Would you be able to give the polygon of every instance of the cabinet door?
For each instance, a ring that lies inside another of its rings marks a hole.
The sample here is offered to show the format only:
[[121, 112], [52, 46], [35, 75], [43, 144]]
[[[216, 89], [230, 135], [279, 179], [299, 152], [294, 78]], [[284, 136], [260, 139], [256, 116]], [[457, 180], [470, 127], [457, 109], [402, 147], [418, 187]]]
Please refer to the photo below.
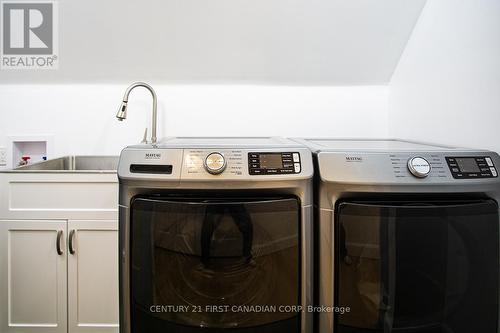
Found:
[[36, 221], [16, 220], [14, 221], [0, 221], [0, 332], [5, 333], [61, 333], [67, 331], [67, 275], [65, 240], [66, 234], [66, 221]]
[[118, 221], [103, 220], [99, 221], [81, 221], [69, 220], [68, 225], [68, 289], [69, 333], [76, 333], [103, 333], [118, 332], [119, 315], [118, 272]]

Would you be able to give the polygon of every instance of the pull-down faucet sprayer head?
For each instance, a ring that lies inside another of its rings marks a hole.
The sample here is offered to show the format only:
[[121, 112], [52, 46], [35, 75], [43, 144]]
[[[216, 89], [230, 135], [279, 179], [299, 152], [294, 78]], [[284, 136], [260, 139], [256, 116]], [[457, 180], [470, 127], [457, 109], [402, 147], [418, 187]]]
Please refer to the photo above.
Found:
[[119, 121], [122, 121], [126, 119], [127, 115], [127, 109], [128, 103], [127, 101], [123, 101], [121, 104], [116, 116]]

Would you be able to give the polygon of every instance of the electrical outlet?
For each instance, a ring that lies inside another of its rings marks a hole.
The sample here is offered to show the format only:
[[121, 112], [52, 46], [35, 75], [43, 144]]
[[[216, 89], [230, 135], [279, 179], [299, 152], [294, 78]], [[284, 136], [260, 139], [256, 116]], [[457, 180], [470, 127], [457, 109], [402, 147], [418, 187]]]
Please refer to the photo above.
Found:
[[7, 155], [6, 148], [2, 147], [0, 147], [0, 167], [5, 167], [7, 164]]

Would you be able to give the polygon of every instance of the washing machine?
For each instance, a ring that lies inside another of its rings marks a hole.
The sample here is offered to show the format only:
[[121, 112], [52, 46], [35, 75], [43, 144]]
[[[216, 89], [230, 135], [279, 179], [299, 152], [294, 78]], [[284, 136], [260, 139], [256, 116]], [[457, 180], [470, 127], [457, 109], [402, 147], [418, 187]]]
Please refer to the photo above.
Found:
[[208, 332], [247, 333], [312, 332], [312, 315], [304, 310], [312, 304], [313, 284], [312, 268], [313, 206], [313, 164], [310, 150], [291, 140], [273, 137], [261, 138], [166, 138], [155, 145], [140, 145], [127, 147], [122, 151], [118, 169], [119, 187], [120, 309], [120, 333], [185, 333]]
[[359, 140], [303, 139], [298, 141], [310, 147], [313, 152], [316, 165], [317, 243], [318, 271], [317, 278], [318, 290], [316, 299], [319, 333], [382, 332], [447, 333], [498, 333], [499, 275], [499, 218], [500, 180], [498, 176], [500, 158], [497, 153], [484, 150], [473, 150], [393, 140]]

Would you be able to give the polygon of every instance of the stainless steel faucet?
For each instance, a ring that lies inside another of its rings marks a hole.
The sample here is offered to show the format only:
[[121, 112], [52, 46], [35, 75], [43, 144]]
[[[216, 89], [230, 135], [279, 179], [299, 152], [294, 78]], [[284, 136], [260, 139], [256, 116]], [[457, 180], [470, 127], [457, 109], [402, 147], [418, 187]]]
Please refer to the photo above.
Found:
[[157, 140], [157, 98], [156, 94], [154, 90], [151, 86], [146, 83], [142, 82], [135, 82], [127, 88], [124, 94], [123, 100], [116, 116], [119, 121], [126, 119], [128, 102], [129, 95], [132, 90], [137, 87], [143, 87], [149, 90], [151, 94], [153, 99], [152, 122], [152, 127], [151, 132], [152, 130], [151, 144], [156, 144]]

